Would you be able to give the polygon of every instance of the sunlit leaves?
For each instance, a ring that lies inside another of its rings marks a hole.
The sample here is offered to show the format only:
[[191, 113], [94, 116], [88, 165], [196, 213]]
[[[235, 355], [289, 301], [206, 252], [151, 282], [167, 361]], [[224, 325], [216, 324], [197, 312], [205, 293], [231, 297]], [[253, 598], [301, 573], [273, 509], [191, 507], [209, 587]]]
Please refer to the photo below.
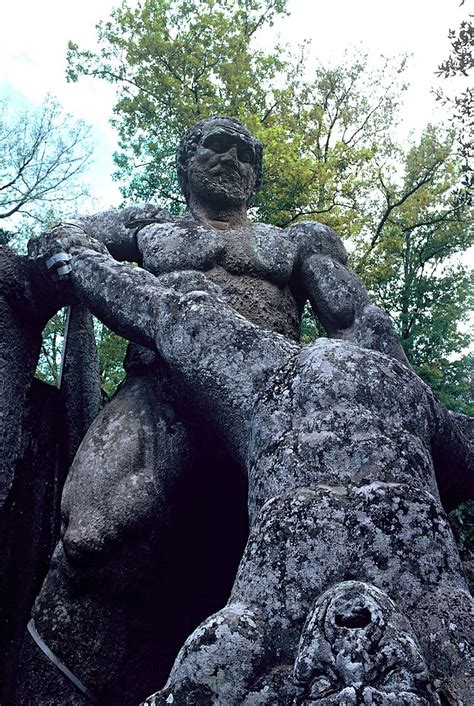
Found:
[[369, 237], [360, 236], [354, 260], [376, 300], [390, 312], [399, 331], [406, 353], [416, 370], [447, 404], [461, 411], [471, 411], [473, 403], [466, 400], [472, 394], [461, 360], [471, 339], [466, 325], [460, 326], [472, 307], [474, 291], [471, 272], [461, 256], [474, 243], [473, 222], [468, 193], [461, 186], [461, 166], [455, 152], [453, 135], [429, 125], [418, 143], [406, 152], [403, 170], [381, 173], [379, 181], [380, 200], [374, 211], [374, 220], [379, 225]]

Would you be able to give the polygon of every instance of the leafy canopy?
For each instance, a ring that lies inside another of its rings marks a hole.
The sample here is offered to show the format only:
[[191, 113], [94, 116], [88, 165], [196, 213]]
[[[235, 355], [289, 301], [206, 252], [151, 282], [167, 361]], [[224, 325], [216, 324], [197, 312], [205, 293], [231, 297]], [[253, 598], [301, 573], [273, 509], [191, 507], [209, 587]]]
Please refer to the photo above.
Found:
[[459, 326], [460, 322], [466, 322], [473, 303], [472, 273], [461, 257], [473, 243], [472, 212], [468, 191], [459, 187], [462, 179], [462, 165], [456, 153], [454, 132], [428, 125], [419, 142], [405, 152], [402, 170], [380, 169], [378, 189], [382, 198], [375, 202], [374, 222], [379, 224], [368, 234], [361, 234], [357, 241], [356, 267], [362, 273], [375, 298], [393, 317], [409, 360], [421, 376], [451, 408], [468, 413], [474, 412], [467, 371], [472, 364], [469, 356], [459, 359], [459, 353], [469, 347], [470, 337], [468, 330]]
[[[270, 106], [273, 83], [285, 66], [279, 46], [270, 55], [251, 47], [252, 39], [259, 29], [271, 24], [275, 16], [285, 12], [286, 0], [227, 0], [216, 2], [212, 0], [145, 0], [132, 9], [125, 4], [113, 11], [110, 20], [98, 25], [99, 40], [103, 48], [98, 56], [71, 43], [68, 50], [68, 80], [77, 80], [81, 74], [97, 76], [117, 85], [118, 97], [114, 110], [121, 148], [116, 156], [120, 177], [131, 180], [124, 193], [148, 197], [159, 189], [159, 195], [168, 199], [181, 201], [174, 176], [174, 152], [184, 130], [201, 118], [216, 114], [239, 115], [243, 105], [249, 111], [263, 116]], [[145, 170], [137, 177], [136, 169], [138, 165]]]
[[234, 115], [248, 125], [264, 144], [265, 187], [256, 203], [255, 217], [284, 226], [298, 218], [328, 214], [326, 221], [339, 224], [342, 235], [350, 235], [362, 217], [360, 193], [370, 176], [368, 167], [375, 152], [392, 148], [388, 138], [402, 88], [400, 77], [405, 61], [396, 65], [385, 62], [378, 72], [368, 72], [366, 57], [360, 57], [337, 69], [316, 68], [313, 77], [302, 79], [307, 58], [304, 51], [294, 59], [279, 45], [267, 53], [256, 47], [257, 35], [286, 10], [286, 0], [228, 0], [219, 3], [208, 0], [183, 1], [146, 0], [131, 10], [125, 3], [98, 27], [101, 50], [97, 55], [69, 43], [68, 78], [75, 81], [83, 74], [99, 77], [118, 86], [114, 122], [119, 134], [120, 148], [115, 157], [118, 168], [116, 176], [125, 182], [123, 193], [126, 198], [159, 200], [178, 212], [184, 204], [175, 179], [174, 151], [184, 130], [202, 118], [218, 114]]

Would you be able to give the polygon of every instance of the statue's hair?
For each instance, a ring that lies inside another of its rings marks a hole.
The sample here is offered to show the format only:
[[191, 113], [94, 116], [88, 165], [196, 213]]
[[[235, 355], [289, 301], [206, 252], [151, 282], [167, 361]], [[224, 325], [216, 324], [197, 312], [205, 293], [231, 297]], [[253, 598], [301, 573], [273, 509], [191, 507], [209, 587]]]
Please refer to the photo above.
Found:
[[263, 150], [262, 145], [258, 139], [246, 128], [244, 124], [235, 118], [224, 116], [216, 116], [198, 122], [193, 127], [189, 128], [182, 138], [176, 154], [176, 162], [178, 179], [183, 193], [188, 203], [189, 199], [189, 190], [187, 173], [188, 169], [188, 162], [196, 152], [199, 144], [204, 134], [205, 127], [211, 123], [215, 122], [219, 123], [224, 122], [230, 123], [234, 129], [244, 134], [251, 142], [255, 151], [255, 159], [254, 168], [256, 180], [254, 194], [260, 189], [262, 184], [262, 154]]

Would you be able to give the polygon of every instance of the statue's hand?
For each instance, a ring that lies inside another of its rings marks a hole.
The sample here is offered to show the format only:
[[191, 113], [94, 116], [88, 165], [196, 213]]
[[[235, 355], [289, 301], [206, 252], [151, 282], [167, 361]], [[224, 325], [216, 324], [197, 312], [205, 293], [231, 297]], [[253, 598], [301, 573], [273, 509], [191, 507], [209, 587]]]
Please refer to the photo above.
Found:
[[56, 282], [69, 279], [72, 258], [76, 255], [81, 254], [87, 250], [91, 250], [107, 254], [108, 252], [105, 246], [89, 236], [78, 226], [71, 224], [61, 224], [50, 231], [30, 240], [28, 244], [28, 254], [36, 260], [41, 271], [47, 278]]

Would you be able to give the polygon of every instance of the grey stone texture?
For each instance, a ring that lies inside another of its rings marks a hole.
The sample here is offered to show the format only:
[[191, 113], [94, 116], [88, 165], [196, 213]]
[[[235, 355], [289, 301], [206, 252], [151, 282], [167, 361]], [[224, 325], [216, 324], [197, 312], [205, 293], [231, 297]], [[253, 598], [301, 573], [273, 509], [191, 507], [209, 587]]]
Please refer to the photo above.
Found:
[[[460, 474], [469, 472], [470, 448], [455, 421], [426, 387], [402, 362], [342, 341], [321, 340], [303, 349], [277, 335], [265, 332], [237, 315], [213, 294], [200, 291], [183, 294], [141, 281], [138, 270], [129, 271], [130, 292], [140, 290], [139, 300], [149, 302], [154, 318], [146, 327], [156, 325], [155, 346], [176, 373], [185, 394], [192, 397], [248, 472], [251, 533], [227, 607], [206, 621], [190, 636], [175, 662], [167, 687], [148, 703], [245, 703], [286, 703], [307, 697], [297, 687], [298, 644], [312, 603], [328, 588], [352, 578], [386, 591], [412, 626], [421, 650], [416, 669], [425, 659], [431, 675], [431, 685], [406, 671], [406, 654], [386, 690], [378, 682], [394, 664], [359, 668], [364, 677], [351, 682], [344, 666], [328, 687], [327, 703], [369, 703], [388, 703], [437, 703], [437, 698], [452, 698], [454, 703], [469, 703], [472, 671], [469, 637], [472, 631], [472, 607], [451, 530], [439, 500], [436, 475], [445, 480], [457, 465]], [[109, 287], [120, 272], [105, 256], [84, 252], [75, 262], [73, 277], [83, 294], [91, 284], [94, 270], [107, 272]], [[111, 286], [111, 298], [105, 305], [111, 317], [117, 294]], [[116, 309], [121, 318], [128, 298], [127, 293]], [[395, 641], [386, 648], [389, 653], [400, 651]], [[265, 681], [260, 675], [266, 668], [272, 673]], [[280, 678], [284, 664], [289, 674]], [[444, 454], [436, 453], [442, 443]]]
[[[1, 368], [0, 423], [0, 679], [3, 693], [9, 693], [15, 677], [20, 646], [33, 603], [47, 572], [51, 555], [59, 537], [61, 491], [69, 464], [85, 431], [98, 411], [97, 404], [99, 389], [95, 350], [90, 313], [81, 305], [74, 305], [71, 319], [71, 340], [65, 359], [64, 385], [62, 391], [33, 378], [41, 343], [41, 330], [60, 305], [60, 296], [53, 285], [41, 276], [37, 264], [5, 247], [0, 249], [0, 364]], [[67, 395], [68, 386], [75, 391]]]
[[[103, 703], [129, 705], [146, 698], [145, 704], [469, 704], [472, 605], [445, 511], [473, 494], [472, 454], [462, 428], [410, 369], [387, 314], [371, 304], [361, 280], [349, 270], [343, 244], [327, 227], [308, 221], [284, 230], [247, 221], [247, 207], [261, 179], [261, 146], [238, 122], [221, 118], [202, 122], [185, 136], [178, 152], [178, 169], [191, 215], [179, 219], [149, 205], [66, 222], [30, 245], [30, 256], [48, 280], [45, 262], [55, 252], [70, 253], [72, 274], [55, 285], [57, 298], [83, 303], [108, 326], [133, 342], [127, 358], [128, 378], [88, 430], [71, 467], [63, 492], [61, 537], [33, 612], [36, 628], [47, 645]], [[16, 695], [17, 704], [84, 704], [89, 702], [25, 636]], [[297, 343], [301, 313], [307, 299], [329, 336], [303, 349]], [[133, 260], [137, 268], [116, 260]]]

